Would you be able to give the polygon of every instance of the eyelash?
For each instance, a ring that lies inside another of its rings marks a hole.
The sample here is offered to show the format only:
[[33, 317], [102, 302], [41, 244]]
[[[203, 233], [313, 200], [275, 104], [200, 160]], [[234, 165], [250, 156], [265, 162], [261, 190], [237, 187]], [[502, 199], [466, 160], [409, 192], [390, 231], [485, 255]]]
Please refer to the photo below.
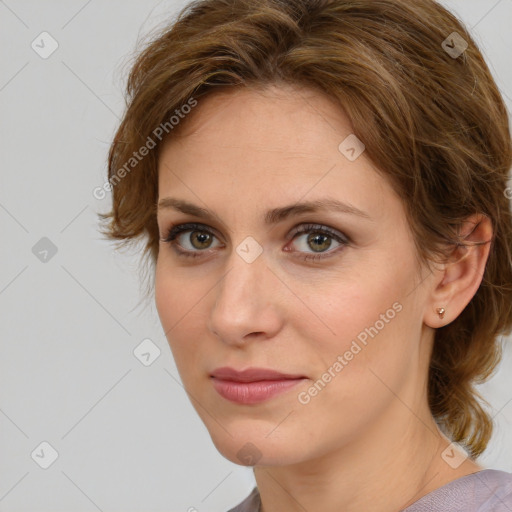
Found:
[[[346, 246], [350, 245], [351, 241], [349, 237], [340, 235], [326, 226], [315, 224], [303, 224], [296, 230], [291, 239], [294, 240], [299, 235], [309, 233], [313, 233], [326, 235], [340, 243], [341, 246], [331, 251], [312, 255], [308, 254], [300, 257], [305, 261], [314, 261], [327, 258], [338, 252]], [[180, 234], [190, 231], [199, 231], [204, 232], [215, 237], [215, 234], [202, 224], [192, 223], [172, 225], [167, 231], [166, 237], [161, 239], [163, 243], [171, 244], [180, 257], [192, 258], [201, 257], [201, 252], [207, 252], [207, 250], [202, 250], [191, 251], [178, 249], [178, 245], [175, 240]]]

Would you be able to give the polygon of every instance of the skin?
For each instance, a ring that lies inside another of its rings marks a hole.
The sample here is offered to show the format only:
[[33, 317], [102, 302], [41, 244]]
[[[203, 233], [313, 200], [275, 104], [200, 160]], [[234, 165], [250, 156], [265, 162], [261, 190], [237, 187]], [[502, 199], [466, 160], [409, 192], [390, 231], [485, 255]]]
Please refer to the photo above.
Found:
[[[477, 292], [488, 255], [489, 244], [463, 250], [449, 263], [430, 270], [419, 265], [402, 201], [363, 153], [352, 163], [337, 148], [352, 131], [346, 112], [318, 91], [281, 85], [259, 91], [248, 89], [222, 91], [204, 98], [181, 127], [179, 135], [167, 140], [159, 157], [159, 200], [170, 197], [185, 200], [216, 213], [209, 221], [162, 206], [157, 213], [161, 238], [165, 238], [170, 225], [199, 222], [214, 234], [210, 239], [194, 238], [205, 231], [181, 233], [175, 241], [185, 250], [201, 254], [196, 259], [180, 257], [168, 242], [161, 241], [156, 269], [155, 294], [157, 309], [185, 389], [220, 453], [235, 464], [245, 464], [236, 454], [243, 446], [257, 458], [254, 470], [264, 512], [316, 510], [353, 512], [398, 510], [451, 481], [484, 468], [468, 458], [455, 470], [440, 456], [451, 442], [439, 430], [426, 404], [427, 373], [435, 329], [453, 321]], [[243, 369], [253, 365], [308, 377], [291, 390], [260, 404], [240, 405], [227, 401], [214, 390], [208, 374], [220, 365]], [[298, 394], [309, 389], [365, 329], [371, 326], [397, 302], [403, 307], [307, 404], [299, 403]], [[268, 209], [326, 197], [346, 202], [369, 214], [370, 219], [339, 212], [302, 213], [271, 227], [263, 224], [263, 215]], [[310, 232], [293, 237], [295, 228], [306, 223], [326, 226], [351, 239], [345, 247], [330, 237], [318, 248], [307, 239]], [[490, 240], [493, 231], [487, 217], [474, 216], [463, 226], [469, 240]], [[250, 264], [235, 250], [250, 235], [264, 251]], [[318, 261], [303, 261], [300, 256], [320, 254], [328, 256]], [[436, 312], [437, 306], [447, 309], [443, 320]]]

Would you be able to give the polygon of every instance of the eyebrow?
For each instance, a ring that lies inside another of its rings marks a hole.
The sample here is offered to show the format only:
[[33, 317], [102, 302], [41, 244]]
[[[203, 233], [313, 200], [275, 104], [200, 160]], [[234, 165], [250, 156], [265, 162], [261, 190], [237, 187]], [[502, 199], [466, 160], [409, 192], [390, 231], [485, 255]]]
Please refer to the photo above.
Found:
[[[373, 220], [367, 213], [351, 205], [332, 198], [324, 198], [316, 200], [298, 203], [292, 205], [271, 209], [266, 212], [264, 216], [264, 223], [267, 225], [273, 225], [283, 221], [290, 217], [304, 213], [311, 213], [323, 211], [332, 211], [340, 213], [344, 213], [358, 216], [368, 220]], [[167, 197], [158, 201], [158, 210], [168, 209], [172, 209], [204, 219], [218, 219], [217, 215], [209, 212], [208, 210], [183, 200]]]

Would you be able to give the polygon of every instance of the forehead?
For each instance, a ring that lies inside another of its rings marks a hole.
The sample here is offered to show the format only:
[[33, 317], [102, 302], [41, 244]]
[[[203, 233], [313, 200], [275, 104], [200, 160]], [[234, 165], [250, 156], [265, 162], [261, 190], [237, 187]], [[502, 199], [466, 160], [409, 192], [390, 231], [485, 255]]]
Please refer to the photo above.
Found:
[[191, 143], [202, 141], [220, 142], [223, 146], [242, 140], [246, 147], [253, 145], [264, 145], [263, 149], [289, 150], [299, 152], [315, 142], [315, 137], [324, 138], [328, 131], [335, 141], [352, 133], [351, 124], [341, 105], [317, 89], [282, 84], [274, 85], [231, 88], [212, 93], [198, 100], [198, 105], [184, 120], [174, 136], [168, 138], [165, 145], [175, 145], [184, 139]]
[[353, 133], [350, 121], [341, 106], [318, 90], [283, 86], [272, 86], [261, 91], [246, 88], [223, 91], [198, 100], [198, 104], [176, 134], [166, 140], [159, 157], [159, 199], [170, 195], [206, 207], [229, 201], [229, 205], [244, 210], [253, 205], [280, 206], [304, 199], [312, 201], [328, 197], [340, 200], [378, 216], [379, 210], [390, 208], [385, 199], [393, 200], [393, 191], [363, 153], [352, 162], [340, 152], [339, 145]]

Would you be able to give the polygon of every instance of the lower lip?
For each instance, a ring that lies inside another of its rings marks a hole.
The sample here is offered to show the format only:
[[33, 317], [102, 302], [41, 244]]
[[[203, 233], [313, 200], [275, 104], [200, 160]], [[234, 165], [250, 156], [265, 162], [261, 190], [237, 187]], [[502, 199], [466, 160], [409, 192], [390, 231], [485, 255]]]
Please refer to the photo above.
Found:
[[214, 378], [212, 378], [212, 382], [215, 389], [222, 397], [230, 401], [241, 404], [253, 404], [263, 402], [277, 395], [287, 391], [306, 379], [301, 378], [297, 379], [267, 380], [252, 382], [243, 382], [231, 381]]

